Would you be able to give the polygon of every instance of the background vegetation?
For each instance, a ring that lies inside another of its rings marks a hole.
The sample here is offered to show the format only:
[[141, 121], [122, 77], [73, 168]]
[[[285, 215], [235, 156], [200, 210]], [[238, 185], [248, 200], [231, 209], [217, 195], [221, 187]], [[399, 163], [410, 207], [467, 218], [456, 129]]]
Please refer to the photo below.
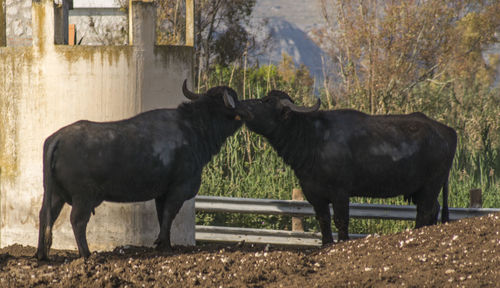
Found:
[[[250, 26], [251, 14], [257, 0], [196, 0], [195, 5], [195, 64], [196, 78], [202, 80], [197, 83], [205, 82], [208, 77], [208, 73], [215, 64], [226, 66], [241, 59], [250, 51], [256, 49], [255, 36], [245, 28]], [[180, 45], [185, 42], [185, 0], [155, 0], [157, 8], [157, 44], [162, 45]]]
[[[500, 5], [499, 1], [433, 0], [422, 1], [332, 0], [320, 0], [328, 25], [316, 31], [316, 40], [328, 53], [332, 62], [323, 67], [325, 79], [321, 85], [313, 80], [305, 66], [296, 66], [286, 54], [279, 65], [247, 66], [246, 45], [240, 45], [231, 61], [216, 57], [202, 65], [198, 74], [198, 85], [202, 90], [217, 85], [227, 85], [233, 87], [242, 99], [263, 97], [271, 88], [284, 90], [299, 103], [311, 104], [315, 96], [322, 97], [323, 109], [351, 108], [374, 114], [393, 114], [419, 111], [456, 129], [459, 136], [459, 143], [450, 178], [450, 207], [467, 207], [469, 203], [469, 189], [482, 188], [484, 207], [500, 207], [500, 90], [495, 81], [498, 56], [488, 56], [485, 52], [490, 45], [498, 42], [497, 34], [500, 29]], [[292, 190], [299, 187], [293, 172], [282, 161], [265, 140], [243, 128], [227, 141], [221, 152], [205, 167], [200, 195], [214, 195], [232, 197], [290, 199]], [[202, 224], [281, 229], [291, 229], [290, 217], [252, 215], [197, 213], [197, 223]], [[385, 233], [398, 231], [413, 226], [413, 222], [351, 219], [350, 233]], [[353, 198], [351, 202], [385, 203], [406, 205], [402, 198], [384, 199]], [[315, 219], [307, 219], [305, 228], [318, 230]], [[321, 86], [319, 95], [314, 94], [317, 86]], [[253, 4], [244, 8], [251, 10]]]
[[[270, 146], [265, 139], [243, 128], [229, 138], [221, 150], [204, 169], [202, 186], [198, 195], [211, 195], [216, 196], [281, 199], [291, 199], [292, 189], [300, 187], [292, 170], [286, 165]], [[421, 111], [456, 128], [459, 135], [459, 143], [450, 178], [450, 207], [469, 207], [469, 189], [481, 188], [483, 192], [483, 207], [500, 207], [500, 158], [498, 142], [498, 131], [489, 130], [487, 139], [479, 140], [487, 144], [483, 146], [474, 138], [469, 136], [462, 130], [447, 121], [447, 108], [431, 112], [425, 108], [425, 104], [416, 103], [409, 111]], [[312, 81], [304, 67], [285, 69], [282, 62], [281, 65], [254, 67], [246, 69], [217, 67], [206, 86], [229, 85], [237, 89], [240, 96], [244, 94], [248, 97], [261, 97], [270, 89], [280, 89], [286, 91], [300, 103], [312, 102], [312, 84], [304, 84]], [[279, 216], [229, 214], [217, 213], [197, 213], [197, 223], [209, 225], [248, 227], [276, 229], [291, 229], [291, 218]], [[351, 219], [351, 233], [383, 233], [394, 232], [414, 226], [413, 221], [391, 221]], [[352, 198], [350, 202], [408, 205], [401, 197], [388, 199]], [[436, 105], [446, 107], [452, 104], [447, 100], [449, 96], [442, 92], [437, 96], [435, 91], [419, 88], [422, 98], [432, 94]], [[307, 218], [305, 225], [307, 229], [317, 230], [316, 220]], [[490, 101], [498, 101], [494, 89], [483, 95]], [[339, 102], [333, 108], [351, 107]], [[499, 104], [492, 108], [493, 113], [500, 113]], [[247, 93], [243, 93], [243, 79], [247, 79], [244, 86]], [[456, 114], [456, 117], [469, 117], [464, 114]], [[470, 94], [465, 97], [473, 97], [476, 95]]]

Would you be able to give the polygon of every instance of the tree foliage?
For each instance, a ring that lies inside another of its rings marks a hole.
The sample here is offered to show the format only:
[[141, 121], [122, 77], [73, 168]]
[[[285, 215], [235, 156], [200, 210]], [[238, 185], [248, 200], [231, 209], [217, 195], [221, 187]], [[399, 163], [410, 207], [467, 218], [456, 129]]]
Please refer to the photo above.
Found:
[[[252, 49], [255, 45], [254, 36], [245, 27], [249, 26], [251, 14], [257, 0], [200, 0], [195, 2], [195, 33], [196, 67], [197, 71], [207, 71], [213, 64], [228, 65], [236, 60], [241, 59], [243, 54]], [[163, 44], [178, 44], [183, 42], [185, 38], [185, 0], [156, 0], [158, 9], [157, 14], [159, 18], [157, 29], [158, 43]]]
[[397, 1], [367, 0], [320, 0], [324, 18], [329, 25], [315, 32], [316, 39], [328, 52], [334, 62], [329, 89], [332, 98], [330, 102], [363, 110], [372, 113], [404, 113], [419, 110], [448, 123], [474, 139], [473, 145], [484, 147], [487, 141], [500, 141], [493, 135], [498, 135], [500, 110], [498, 90], [493, 87], [498, 59], [485, 59], [485, 52], [490, 45], [498, 42], [496, 35], [500, 29], [500, 2], [484, 0], [419, 0]]
[[158, 45], [179, 45], [185, 43], [185, 30], [186, 26], [185, 9], [185, 0], [155, 0], [157, 17], [156, 26], [156, 41]]

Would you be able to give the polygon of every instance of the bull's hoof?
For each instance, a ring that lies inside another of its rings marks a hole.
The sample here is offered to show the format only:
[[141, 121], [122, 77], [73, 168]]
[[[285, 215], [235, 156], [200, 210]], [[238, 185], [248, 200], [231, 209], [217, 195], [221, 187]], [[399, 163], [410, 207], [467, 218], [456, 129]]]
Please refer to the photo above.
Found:
[[334, 242], [336, 243], [339, 243], [349, 241], [349, 237], [348, 239], [338, 239]]
[[159, 241], [158, 240], [157, 246], [154, 248], [158, 251], [168, 252], [172, 252], [173, 250], [172, 251], [172, 246], [169, 244]]
[[334, 242], [324, 243], [322, 243], [321, 248], [321, 250], [325, 250], [323, 249], [327, 250], [331, 248], [336, 245], [336, 244], [335, 240]]
[[85, 260], [89, 258], [91, 255], [91, 253], [89, 252], [81, 252], [79, 253], [80, 257], [84, 258]]
[[158, 244], [159, 246], [161, 242], [162, 242], [159, 236], [154, 242], [154, 245], [158, 246]]
[[336, 242], [332, 239], [334, 238], [328, 238], [326, 239], [322, 239], [322, 245], [323, 247], [331, 245], [335, 243]]
[[37, 258], [38, 261], [47, 261], [49, 260], [47, 254], [41, 251], [37, 251], [35, 255], [32, 257]]
[[44, 256], [36, 254], [35, 254], [33, 257], [37, 259], [39, 261], [49, 261], [49, 258], [47, 256], [43, 255]]

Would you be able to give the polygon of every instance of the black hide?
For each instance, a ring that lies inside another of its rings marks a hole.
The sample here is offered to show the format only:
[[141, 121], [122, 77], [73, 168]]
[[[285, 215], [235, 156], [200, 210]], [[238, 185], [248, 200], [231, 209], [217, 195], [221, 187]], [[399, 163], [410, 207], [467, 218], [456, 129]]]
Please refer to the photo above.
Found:
[[176, 109], [160, 109], [142, 113], [134, 117], [122, 121], [99, 123], [88, 121], [79, 121], [63, 128], [48, 137], [45, 142], [43, 155], [44, 197], [40, 215], [39, 240], [37, 254], [38, 259], [47, 259], [52, 237], [52, 227], [65, 202], [72, 205], [70, 218], [80, 255], [87, 258], [90, 254], [86, 239], [86, 226], [95, 207], [104, 201], [121, 202], [134, 202], [155, 199], [160, 231], [156, 244], [159, 249], [171, 249], [170, 230], [173, 219], [185, 201], [195, 196], [200, 186], [202, 167], [217, 153], [227, 137], [233, 134], [242, 124], [236, 113], [239, 104], [236, 93], [229, 87], [215, 87], [200, 96], [183, 89], [186, 96], [196, 100], [182, 104]]
[[455, 151], [457, 139], [456, 132], [451, 128], [431, 119], [420, 113], [414, 113], [407, 115], [388, 115], [372, 116], [353, 110], [320, 111], [305, 113], [295, 112], [282, 104], [290, 97], [281, 91], [271, 91], [267, 96], [261, 99], [243, 101], [242, 105], [247, 112], [242, 117], [249, 129], [266, 137], [275, 150], [294, 171], [300, 182], [305, 197], [314, 207], [321, 228], [323, 244], [333, 243], [329, 203], [333, 204], [334, 222], [339, 232], [339, 240], [348, 240], [349, 197], [357, 196], [383, 198], [401, 195], [417, 205], [416, 227], [437, 223], [439, 208], [437, 197], [443, 187], [443, 203], [442, 218], [443, 222], [448, 221], [448, 177]]

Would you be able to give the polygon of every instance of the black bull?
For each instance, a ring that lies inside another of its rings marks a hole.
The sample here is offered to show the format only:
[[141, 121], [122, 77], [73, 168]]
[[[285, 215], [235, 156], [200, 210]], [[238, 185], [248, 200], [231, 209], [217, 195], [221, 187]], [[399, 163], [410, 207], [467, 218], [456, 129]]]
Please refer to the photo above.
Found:
[[242, 102], [246, 113], [240, 115], [249, 129], [266, 137], [275, 150], [293, 169], [298, 178], [306, 198], [313, 206], [321, 228], [323, 245], [333, 242], [329, 204], [333, 204], [335, 226], [338, 230], [338, 240], [348, 240], [349, 204], [349, 197], [357, 196], [385, 198], [401, 195], [417, 205], [416, 228], [437, 223], [439, 209], [438, 196], [443, 187], [443, 199], [442, 222], [448, 221], [448, 178], [456, 148], [457, 136], [453, 129], [429, 118], [422, 114], [372, 116], [353, 110], [318, 111], [320, 101], [313, 107], [300, 107], [294, 104], [286, 94], [280, 91], [271, 91], [265, 98]]
[[44, 197], [39, 216], [40, 220], [37, 259], [47, 259], [52, 239], [52, 227], [65, 203], [72, 205], [70, 219], [80, 255], [87, 258], [90, 254], [86, 238], [86, 227], [94, 208], [104, 201], [121, 202], [134, 202], [155, 199], [156, 209], [160, 227], [160, 233], [155, 243], [159, 249], [171, 250], [170, 233], [172, 221], [185, 201], [195, 196], [200, 186], [202, 168], [220, 148], [226, 138], [234, 133], [242, 124], [236, 113], [239, 104], [236, 93], [228, 87], [215, 87], [201, 95], [189, 92], [184, 81], [183, 89], [184, 95], [193, 101], [181, 104], [177, 109], [159, 109], [143, 113], [129, 119], [113, 122], [98, 123], [87, 121], [80, 121], [62, 128], [47, 138], [44, 144], [43, 159], [43, 171]]

